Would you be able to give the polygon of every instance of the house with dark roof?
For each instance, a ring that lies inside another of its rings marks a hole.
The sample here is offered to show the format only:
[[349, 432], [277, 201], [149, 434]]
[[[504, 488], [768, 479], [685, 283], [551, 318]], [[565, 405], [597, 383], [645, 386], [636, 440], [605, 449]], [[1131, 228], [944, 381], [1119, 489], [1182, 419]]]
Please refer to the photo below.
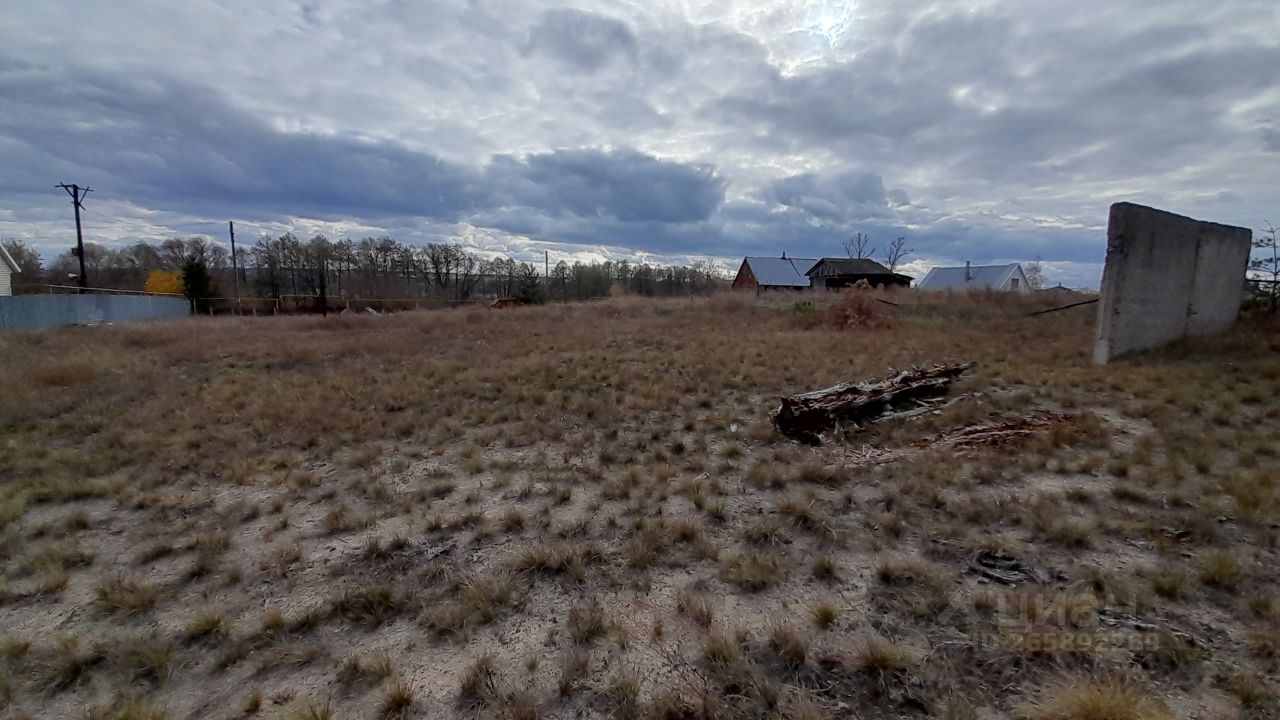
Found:
[[991, 290], [1015, 292], [1027, 292], [1031, 289], [1020, 263], [1012, 263], [1004, 265], [974, 266], [967, 262], [964, 267], [936, 267], [931, 269], [916, 287], [920, 290]]
[[892, 271], [880, 263], [867, 258], [823, 258], [814, 264], [807, 273], [813, 287], [832, 289], [850, 287], [864, 280], [873, 287], [909, 287], [912, 281], [911, 277]]
[[810, 287], [810, 279], [806, 274], [818, 261], [817, 259], [801, 258], [789, 258], [784, 254], [781, 258], [767, 257], [745, 257], [731, 286], [735, 289], [802, 289]]

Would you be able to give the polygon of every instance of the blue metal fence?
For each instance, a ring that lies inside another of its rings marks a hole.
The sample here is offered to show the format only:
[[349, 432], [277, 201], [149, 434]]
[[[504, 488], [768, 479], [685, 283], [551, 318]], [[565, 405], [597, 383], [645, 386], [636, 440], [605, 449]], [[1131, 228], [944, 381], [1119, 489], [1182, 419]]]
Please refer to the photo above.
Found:
[[49, 295], [0, 296], [0, 330], [32, 330], [67, 325], [88, 325], [126, 322], [151, 319], [183, 317], [190, 314], [190, 305], [186, 299], [175, 297], [95, 294], [73, 295]]

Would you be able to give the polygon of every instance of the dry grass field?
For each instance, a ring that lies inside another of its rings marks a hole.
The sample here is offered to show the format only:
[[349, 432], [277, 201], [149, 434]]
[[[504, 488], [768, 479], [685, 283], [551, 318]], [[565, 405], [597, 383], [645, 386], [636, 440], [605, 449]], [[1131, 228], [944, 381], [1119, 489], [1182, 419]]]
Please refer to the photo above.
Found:
[[[1028, 718], [1036, 720], [1275, 717], [1280, 656], [1280, 402], [1280, 325], [1249, 318], [1230, 334], [1097, 368], [1088, 364], [1093, 308], [1027, 318], [1031, 306], [1012, 299], [918, 298], [904, 292], [871, 323], [793, 298], [617, 299], [591, 304], [341, 318], [217, 318], [0, 336], [0, 717], [145, 719], [210, 718]], [[977, 361], [937, 414], [846, 430], [815, 447], [779, 437], [767, 417], [780, 396], [929, 362]], [[1025, 429], [1004, 443], [983, 442], [982, 430]]]

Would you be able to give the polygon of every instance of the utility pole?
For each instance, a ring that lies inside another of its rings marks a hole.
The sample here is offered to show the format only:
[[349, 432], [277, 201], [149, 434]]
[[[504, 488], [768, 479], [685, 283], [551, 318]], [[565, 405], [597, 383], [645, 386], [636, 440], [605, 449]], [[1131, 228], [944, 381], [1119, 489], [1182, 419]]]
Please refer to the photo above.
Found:
[[241, 314], [241, 309], [238, 264], [237, 259], [237, 253], [233, 221], [228, 221], [233, 264], [233, 273], [237, 315]]
[[549, 279], [549, 251], [544, 249], [544, 277]]
[[75, 216], [77, 239], [77, 253], [79, 261], [79, 269], [78, 284], [80, 288], [80, 294], [84, 293], [87, 286], [80, 211], [81, 211], [83, 199], [87, 193], [93, 190], [87, 187], [81, 188], [75, 184], [68, 185], [61, 182], [57, 187], [64, 189], [72, 198]]

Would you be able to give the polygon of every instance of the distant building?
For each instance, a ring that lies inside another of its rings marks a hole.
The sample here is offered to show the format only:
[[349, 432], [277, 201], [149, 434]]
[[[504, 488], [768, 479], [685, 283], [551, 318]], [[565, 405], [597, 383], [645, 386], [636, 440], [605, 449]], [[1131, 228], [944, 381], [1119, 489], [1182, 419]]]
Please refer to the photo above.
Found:
[[933, 267], [918, 284], [917, 288], [923, 290], [993, 290], [1015, 292], [1027, 292], [1031, 290], [1025, 274], [1019, 262], [1005, 265], [975, 266], [967, 263], [962, 267]]
[[12, 274], [20, 272], [19, 266], [4, 247], [0, 244], [0, 296], [8, 296], [12, 295]]
[[787, 258], [785, 252], [781, 258], [767, 257], [745, 257], [731, 287], [735, 289], [801, 289], [810, 287], [810, 279], [805, 275], [818, 261], [817, 259], [801, 258]]
[[846, 258], [822, 258], [807, 273], [814, 287], [836, 289], [853, 286], [863, 279], [873, 287], [909, 287], [913, 278], [893, 271], [876, 261], [865, 258], [856, 259]]

